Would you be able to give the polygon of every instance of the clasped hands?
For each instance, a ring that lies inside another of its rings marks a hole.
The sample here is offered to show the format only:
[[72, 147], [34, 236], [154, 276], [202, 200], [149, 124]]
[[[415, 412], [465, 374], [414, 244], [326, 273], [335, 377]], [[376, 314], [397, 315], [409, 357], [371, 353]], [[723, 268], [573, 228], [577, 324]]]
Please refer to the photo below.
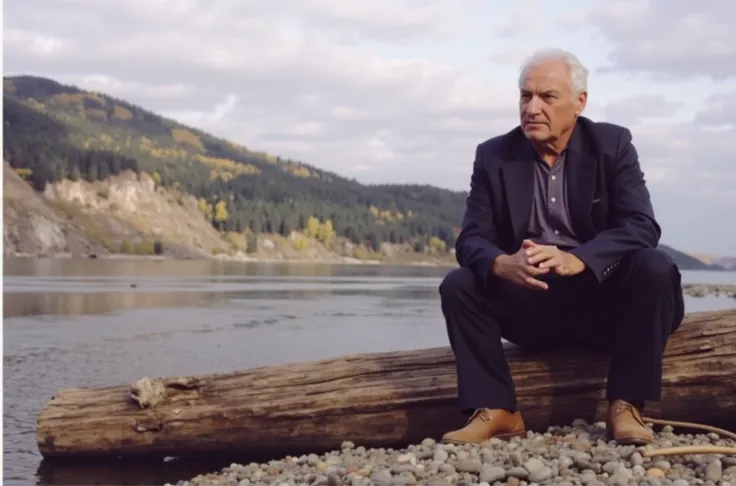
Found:
[[585, 264], [573, 254], [563, 251], [552, 245], [539, 245], [528, 239], [523, 241], [521, 248], [515, 253], [511, 255], [501, 255], [495, 259], [492, 269], [493, 274], [512, 282], [533, 289], [547, 290], [549, 284], [535, 277], [553, 272], [562, 276], [570, 276], [578, 274], [585, 270]]

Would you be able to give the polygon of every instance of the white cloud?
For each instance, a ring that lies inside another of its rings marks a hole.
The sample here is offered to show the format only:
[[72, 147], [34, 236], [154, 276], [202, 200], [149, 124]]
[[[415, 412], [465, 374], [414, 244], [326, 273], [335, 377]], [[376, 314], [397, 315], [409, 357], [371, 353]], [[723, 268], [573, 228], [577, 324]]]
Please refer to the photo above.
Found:
[[89, 74], [78, 77], [60, 77], [56, 79], [60, 82], [77, 82], [83, 85], [89, 90], [107, 93], [116, 93], [120, 96], [127, 97], [137, 93], [149, 97], [154, 97], [175, 98], [179, 100], [183, 97], [194, 94], [194, 86], [182, 83], [160, 84], [148, 84], [141, 82], [120, 80], [104, 74]]
[[736, 107], [736, 92], [712, 94], [706, 98], [706, 102], [690, 117], [683, 121], [674, 116], [682, 107], [682, 103], [674, 102], [658, 95], [641, 95], [611, 101], [604, 107], [605, 119], [628, 127], [632, 130], [636, 147], [649, 178], [661, 183], [659, 188], [675, 197], [700, 198], [695, 204], [703, 203], [702, 198], [713, 204], [727, 204], [736, 203], [736, 165], [731, 162], [736, 150], [736, 124], [731, 110]]
[[608, 56], [611, 65], [601, 68], [600, 72], [619, 72], [644, 74], [652, 78], [672, 80], [685, 77], [708, 77], [718, 81], [736, 78], [736, 32], [733, 28], [733, 20], [736, 16], [736, 2], [725, 0], [700, 0], [695, 2], [686, 0], [598, 0], [594, 8], [586, 14], [571, 18], [563, 25], [573, 27], [597, 28], [599, 33], [612, 47]]
[[58, 55], [68, 53], [72, 47], [72, 43], [62, 38], [35, 33], [29, 30], [17, 29], [10, 29], [5, 32], [4, 38], [5, 43], [9, 43], [26, 55], [33, 55], [41, 58], [53, 55]]
[[626, 125], [631, 125], [639, 123], [645, 118], [654, 118], [671, 117], [682, 107], [681, 103], [669, 101], [664, 97], [660, 95], [636, 95], [610, 102], [604, 107], [606, 119]]
[[549, 27], [550, 23], [542, 10], [542, 0], [520, 0], [515, 7], [506, 21], [497, 31], [498, 37], [509, 37], [513, 38], [527, 35], [545, 33]]
[[709, 127], [715, 127], [733, 130], [736, 128], [736, 88], [730, 92], [714, 93], [706, 98], [703, 110], [696, 115], [694, 121], [701, 125]]
[[[128, 2], [103, 5], [85, 1], [74, 2], [45, 25], [47, 30], [75, 45], [86, 44], [80, 55], [43, 61], [48, 74], [93, 89], [103, 89], [246, 143], [289, 156], [300, 157], [344, 173], [346, 159], [359, 163], [401, 164], [412, 146], [421, 151], [418, 158], [441, 152], [443, 141], [423, 134], [424, 126], [437, 131], [448, 118], [470, 116], [491, 125], [499, 88], [463, 75], [456, 68], [422, 59], [379, 56], [362, 46], [338, 41], [351, 29], [375, 39], [449, 35], [454, 3], [443, 0], [432, 2], [363, 1], [350, 3], [315, 0], [306, 2], [280, 0], [264, 8], [262, 2]], [[108, 32], [98, 42], [87, 43], [63, 26], [80, 18], [80, 11], [97, 13], [94, 23]], [[6, 34], [9, 65], [23, 71], [36, 62], [32, 57], [14, 55], [21, 48]], [[155, 88], [129, 90], [145, 82], [158, 87], [169, 87], [168, 96], [175, 95], [174, 86], [182, 90], [178, 105], [163, 103]], [[9, 15], [11, 19], [36, 23], [35, 17], [16, 5]], [[215, 109], [227, 92], [239, 100], [224, 113]], [[481, 125], [475, 126], [475, 138], [486, 135]], [[86, 73], [103, 71], [106, 75], [93, 77]], [[401, 177], [408, 180], [413, 171], [409, 169]]]

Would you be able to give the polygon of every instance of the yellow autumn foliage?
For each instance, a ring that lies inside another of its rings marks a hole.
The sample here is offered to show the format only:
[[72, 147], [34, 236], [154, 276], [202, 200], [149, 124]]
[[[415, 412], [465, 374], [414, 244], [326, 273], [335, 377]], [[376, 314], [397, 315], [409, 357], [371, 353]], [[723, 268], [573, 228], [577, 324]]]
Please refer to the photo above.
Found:
[[308, 238], [312, 238], [317, 239], [325, 243], [334, 237], [336, 233], [335, 232], [331, 220], [326, 220], [322, 222], [315, 216], [310, 216], [307, 220], [304, 230], [305, 236]]
[[132, 119], [133, 115], [131, 111], [124, 107], [119, 105], [115, 105], [113, 111], [113, 117], [117, 118], [121, 120], [127, 121]]
[[292, 241], [292, 247], [296, 250], [302, 250], [306, 249], [309, 245], [309, 240], [307, 236], [302, 234], [297, 234]]
[[445, 251], [446, 249], [446, 245], [445, 241], [442, 240], [435, 236], [432, 236], [429, 241], [429, 245], [433, 250], [440, 251]]
[[400, 211], [384, 210], [379, 209], [375, 206], [371, 205], [369, 208], [371, 215], [383, 222], [387, 222], [400, 221], [404, 219], [404, 215]]
[[106, 103], [105, 99], [94, 93], [58, 93], [53, 95], [49, 98], [49, 102], [69, 107], [74, 106], [79, 106], [83, 107], [85, 100], [90, 100], [96, 103], [100, 107], [104, 107]]
[[107, 120], [107, 114], [104, 110], [96, 108], [89, 108], [85, 110], [85, 116], [86, 118], [102, 120]]
[[14, 168], [15, 172], [22, 178], [27, 180], [31, 177], [32, 173], [32, 169], [26, 168]]
[[228, 219], [229, 215], [225, 201], [218, 201], [215, 207], [215, 212], [214, 217], [215, 221], [220, 222], [226, 221]]
[[182, 128], [172, 128], [171, 133], [173, 139], [178, 143], [187, 144], [196, 149], [203, 151], [204, 147], [198, 135], [197, 135], [186, 129]]
[[311, 172], [305, 167], [290, 164], [285, 166], [285, 170], [296, 177], [304, 178], [308, 178], [312, 176]]
[[45, 105], [41, 102], [37, 100], [32, 98], [27, 98], [27, 102], [30, 107], [42, 112], [45, 111]]
[[316, 238], [318, 234], [320, 225], [319, 219], [313, 216], [310, 216], [307, 221], [305, 231], [307, 236], [311, 238]]
[[139, 146], [141, 150], [156, 158], [173, 159], [184, 159], [188, 157], [188, 152], [182, 148], [166, 147], [161, 147], [151, 144], [149, 144]]
[[317, 238], [324, 243], [328, 242], [331, 239], [335, 236], [335, 232], [333, 228], [332, 222], [329, 220], [325, 220], [327, 221], [322, 222], [319, 227], [317, 233]]
[[256, 175], [261, 173], [260, 169], [250, 164], [246, 164], [238, 163], [229, 159], [211, 157], [203, 155], [199, 155], [198, 158], [201, 162], [211, 168], [210, 175], [211, 179], [219, 178], [225, 181], [229, 180], [234, 177], [245, 174], [248, 175]]
[[205, 199], [200, 197], [198, 200], [198, 207], [199, 211], [203, 214], [206, 220], [211, 221], [213, 216], [213, 208], [212, 204], [207, 202]]

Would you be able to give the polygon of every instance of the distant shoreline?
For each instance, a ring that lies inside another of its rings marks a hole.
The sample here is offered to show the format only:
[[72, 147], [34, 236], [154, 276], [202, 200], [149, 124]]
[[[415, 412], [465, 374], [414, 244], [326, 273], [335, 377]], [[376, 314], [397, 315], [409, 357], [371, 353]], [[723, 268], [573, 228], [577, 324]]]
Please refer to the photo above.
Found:
[[334, 259], [284, 258], [277, 258], [218, 255], [210, 257], [205, 256], [197, 257], [181, 257], [170, 255], [144, 255], [121, 253], [110, 253], [102, 255], [76, 255], [69, 253], [57, 253], [45, 255], [18, 253], [4, 255], [5, 259], [11, 258], [24, 259], [50, 259], [67, 260], [71, 259], [84, 260], [137, 260], [182, 261], [218, 261], [240, 263], [283, 263], [352, 265], [399, 266], [451, 268], [457, 266], [454, 259], [445, 262], [426, 260], [387, 260], [367, 259], [363, 260], [347, 256], [341, 257], [336, 255]]
[[686, 283], [682, 285], [684, 294], [692, 297], [721, 296], [736, 299], [736, 285], [730, 284], [704, 284]]
[[[96, 257], [84, 256], [62, 253], [50, 255], [17, 254], [5, 254], [3, 259], [21, 259], [96, 260], [135, 260], [158, 261], [215, 261], [239, 263], [300, 264], [337, 265], [360, 265], [396, 267], [419, 267], [452, 268], [458, 265], [448, 262], [426, 261], [396, 261], [362, 260], [349, 257], [336, 258], [335, 260], [325, 260], [264, 258], [243, 258], [218, 256], [210, 258], [179, 258], [169, 255], [108, 254]], [[724, 297], [736, 299], [736, 284], [719, 284], [683, 283], [682, 285], [685, 295], [696, 298], [709, 296]], [[712, 272], [716, 274], [729, 273], [729, 270], [704, 269], [690, 270], [682, 270], [687, 271]]]

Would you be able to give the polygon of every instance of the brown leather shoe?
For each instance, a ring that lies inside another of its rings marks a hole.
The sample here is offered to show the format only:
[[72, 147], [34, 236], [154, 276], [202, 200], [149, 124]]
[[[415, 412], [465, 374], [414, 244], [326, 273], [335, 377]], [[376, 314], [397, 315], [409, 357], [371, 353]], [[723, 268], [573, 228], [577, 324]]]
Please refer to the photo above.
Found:
[[521, 415], [518, 411], [513, 413], [502, 409], [477, 409], [467, 422], [466, 426], [461, 429], [446, 433], [442, 438], [442, 442], [458, 444], [473, 443], [481, 443], [493, 438], [507, 438], [524, 435], [526, 433], [523, 419]]
[[608, 437], [620, 444], [625, 445], [645, 445], [654, 441], [654, 436], [652, 432], [643, 422], [640, 410], [632, 404], [624, 400], [615, 400], [609, 405], [606, 422]]

